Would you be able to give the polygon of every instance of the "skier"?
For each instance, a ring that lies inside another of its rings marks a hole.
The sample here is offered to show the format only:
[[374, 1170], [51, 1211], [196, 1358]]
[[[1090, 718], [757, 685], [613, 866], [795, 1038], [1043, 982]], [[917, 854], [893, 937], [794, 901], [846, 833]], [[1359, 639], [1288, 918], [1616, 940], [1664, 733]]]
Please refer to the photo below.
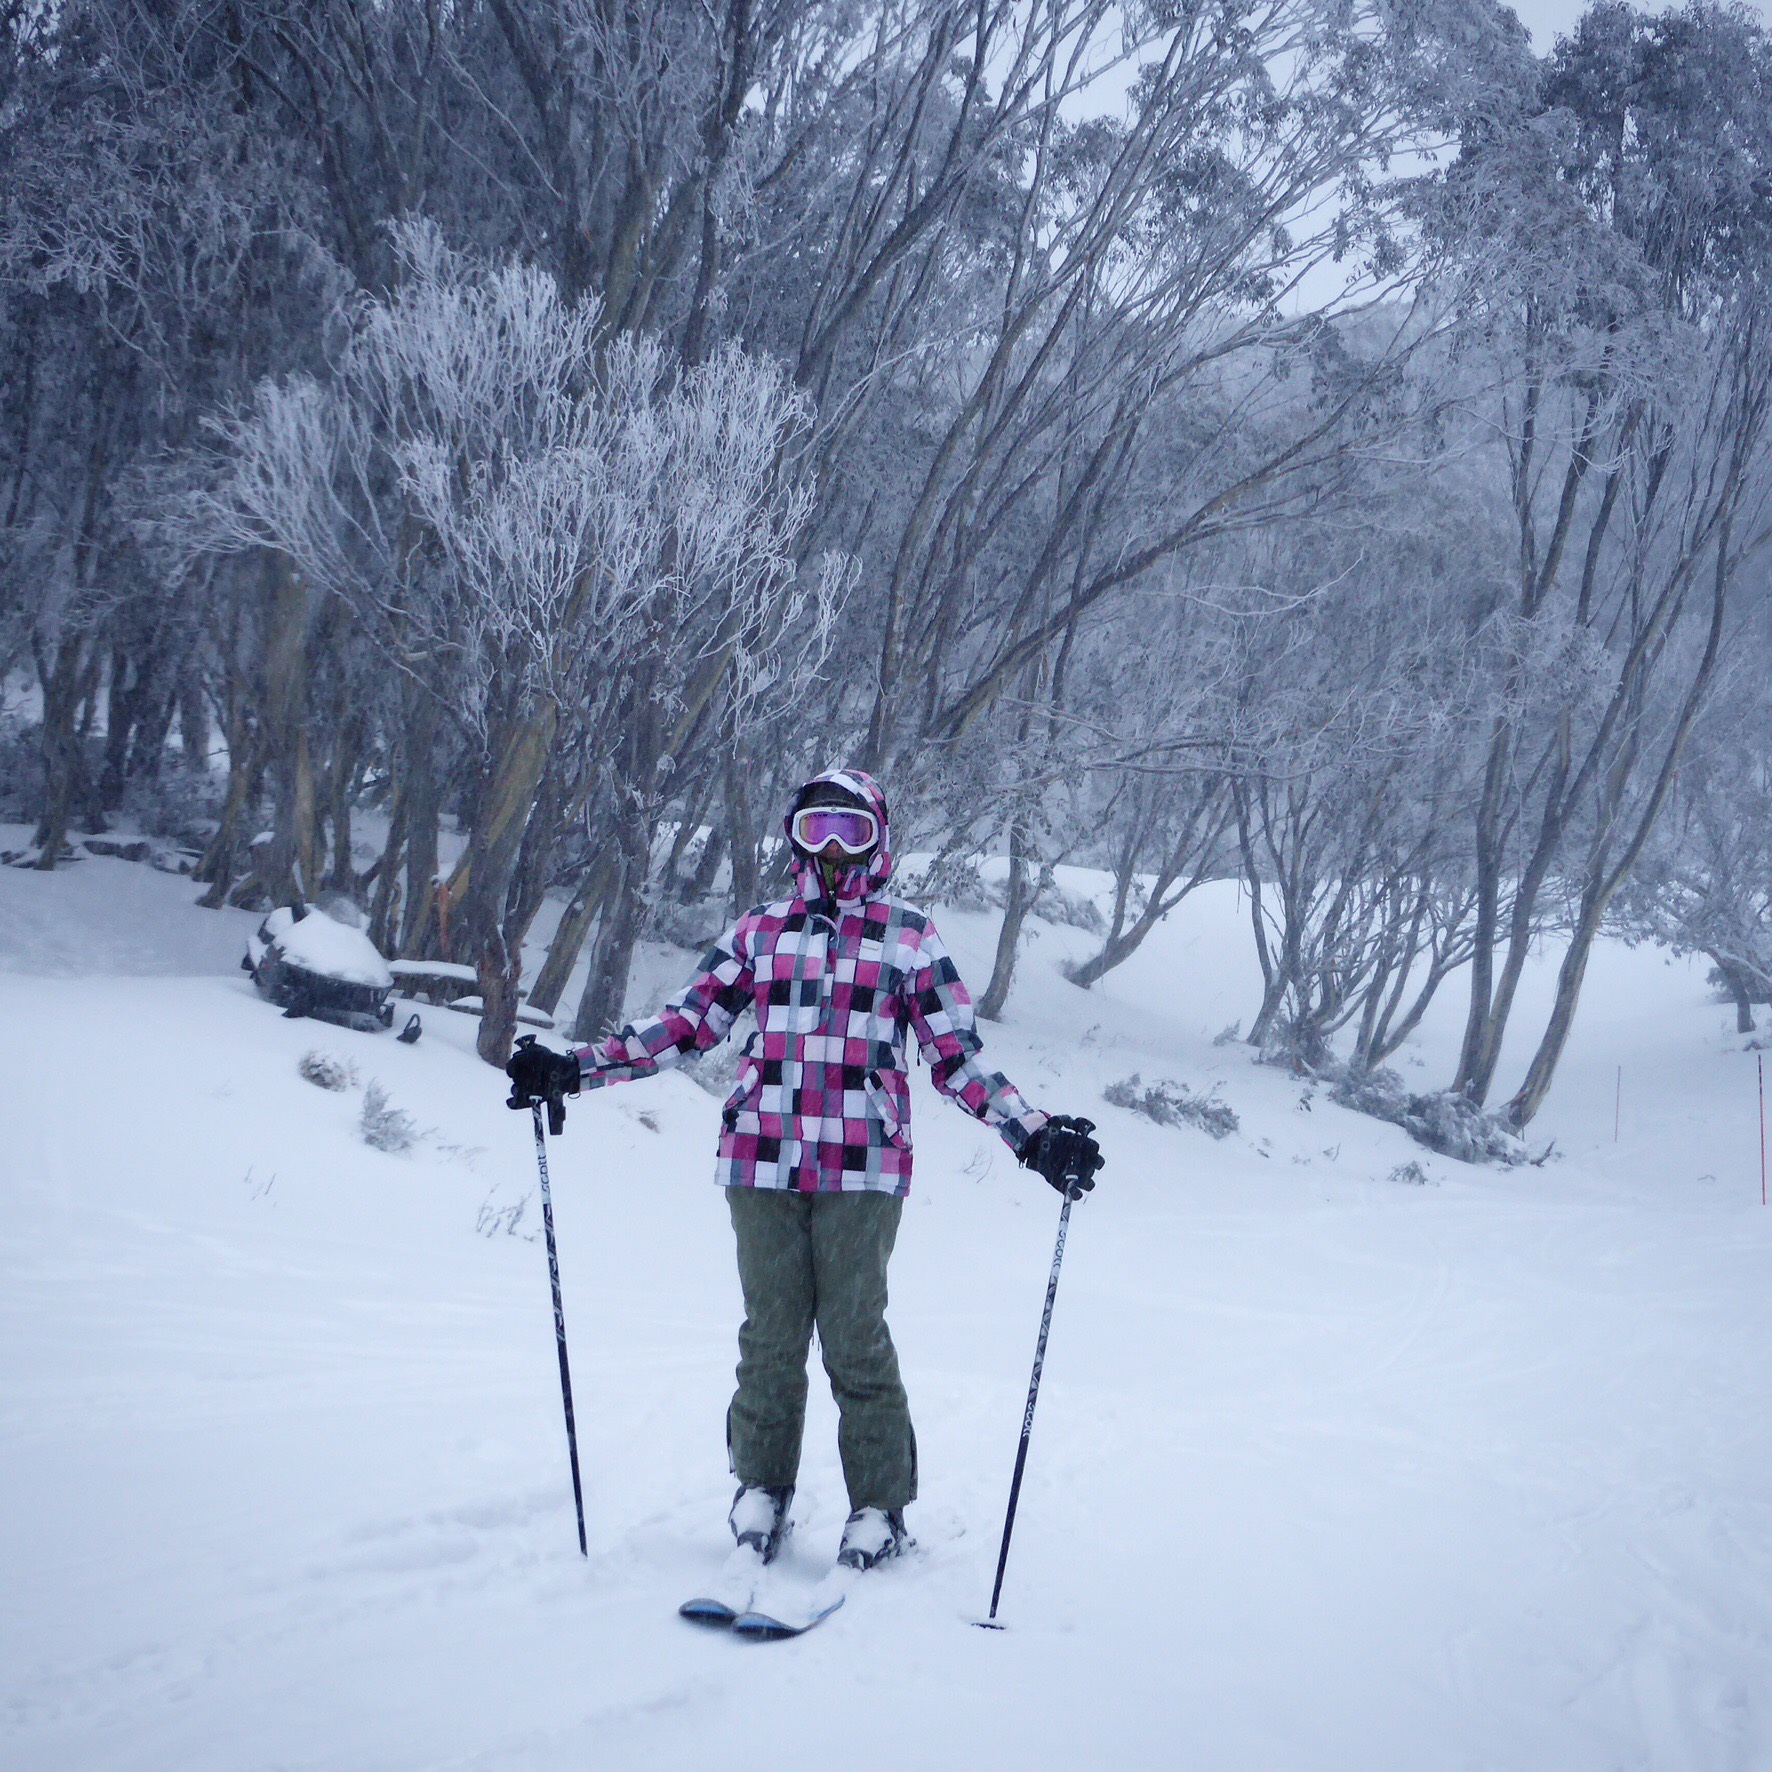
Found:
[[817, 775], [798, 792], [785, 819], [794, 896], [749, 910], [708, 953], [696, 978], [655, 1017], [567, 1055], [530, 1043], [508, 1063], [512, 1108], [658, 1072], [718, 1043], [753, 1004], [759, 1025], [742, 1048], [736, 1084], [723, 1110], [717, 1172], [730, 1205], [744, 1305], [735, 1395], [726, 1417], [729, 1458], [739, 1486], [728, 1520], [738, 1543], [770, 1562], [785, 1538], [801, 1449], [810, 1336], [815, 1323], [839, 1416], [839, 1445], [850, 1507], [837, 1562], [864, 1570], [908, 1548], [903, 1509], [917, 1494], [917, 1447], [886, 1315], [888, 1266], [911, 1173], [906, 1032], [914, 1033], [937, 1088], [1001, 1135], [1020, 1161], [1073, 1198], [1090, 1189], [1103, 1159], [1093, 1138], [1068, 1117], [1036, 1112], [1004, 1077], [983, 1067], [970, 998], [929, 917], [885, 891], [891, 867], [886, 798], [869, 775], [849, 768]]

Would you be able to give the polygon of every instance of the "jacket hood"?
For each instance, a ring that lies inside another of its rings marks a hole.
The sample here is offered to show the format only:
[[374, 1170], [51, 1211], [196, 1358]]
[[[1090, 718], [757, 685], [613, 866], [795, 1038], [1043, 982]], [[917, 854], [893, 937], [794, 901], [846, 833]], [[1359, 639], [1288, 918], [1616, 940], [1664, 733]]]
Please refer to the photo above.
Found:
[[790, 846], [790, 872], [799, 895], [810, 904], [824, 895], [817, 863], [794, 846], [791, 831], [792, 818], [814, 788], [826, 785], [835, 786], [869, 809], [880, 823], [880, 841], [866, 863], [852, 863], [836, 870], [835, 895], [839, 903], [863, 899], [883, 889], [892, 871], [889, 817], [885, 795], [873, 778], [860, 770], [843, 768], [825, 771], [806, 782], [796, 793], [782, 822]]

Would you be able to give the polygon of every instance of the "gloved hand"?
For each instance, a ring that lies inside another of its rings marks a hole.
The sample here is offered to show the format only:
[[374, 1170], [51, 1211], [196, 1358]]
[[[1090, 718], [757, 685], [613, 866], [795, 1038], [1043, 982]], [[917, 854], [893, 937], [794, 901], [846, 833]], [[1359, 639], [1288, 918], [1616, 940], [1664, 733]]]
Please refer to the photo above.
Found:
[[581, 1086], [581, 1070], [576, 1055], [559, 1053], [539, 1044], [532, 1035], [520, 1039], [505, 1069], [513, 1085], [506, 1105], [512, 1109], [527, 1110], [539, 1102], [558, 1101], [562, 1095], [579, 1093]]
[[1094, 1124], [1086, 1119], [1056, 1114], [1028, 1139], [1019, 1154], [1019, 1161], [1045, 1178], [1057, 1190], [1075, 1201], [1094, 1188], [1094, 1175], [1103, 1165], [1104, 1158], [1093, 1136]]

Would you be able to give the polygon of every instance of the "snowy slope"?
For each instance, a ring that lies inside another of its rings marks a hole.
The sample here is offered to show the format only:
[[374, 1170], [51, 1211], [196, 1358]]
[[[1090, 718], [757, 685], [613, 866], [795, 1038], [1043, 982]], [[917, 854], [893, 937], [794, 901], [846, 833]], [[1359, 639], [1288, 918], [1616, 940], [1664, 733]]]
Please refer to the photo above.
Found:
[[[679, 1623], [673, 1609], [719, 1566], [729, 1492], [721, 1436], [738, 1309], [723, 1203], [709, 1181], [718, 1101], [676, 1076], [577, 1102], [553, 1165], [590, 1519], [590, 1563], [576, 1556], [541, 1244], [482, 1226], [532, 1193], [529, 1129], [471, 1053], [471, 1018], [430, 1012], [420, 1046], [280, 1018], [234, 968], [250, 917], [196, 911], [188, 882], [96, 859], [49, 879], [0, 868], [0, 1215], [0, 1765], [33, 1768], [732, 1768], [1186, 1767], [1191, 1769], [1750, 1768], [1772, 1765], [1772, 1216], [1760, 1208], [1751, 1064], [1694, 967], [1609, 948], [1534, 1145], [1556, 1137], [1559, 1160], [1512, 1174], [1461, 1169], [1211, 1039], [1254, 1006], [1253, 962], [1232, 890], [1202, 892], [1134, 961], [1085, 996], [1054, 970], [1085, 938], [1041, 925], [991, 1052], [1037, 1103], [1096, 1117], [1111, 1164], [1073, 1225], [999, 1636], [968, 1628], [985, 1606], [1057, 1209], [1052, 1193], [917, 1080], [919, 1170], [894, 1267], [893, 1319], [921, 1440], [920, 1557], [878, 1576], [824, 1629], [795, 1644], [750, 1648]], [[1132, 1071], [1222, 1087], [1244, 1130], [1221, 1145], [1102, 1105], [1101, 1086]], [[788, 1585], [829, 1558], [845, 1512], [828, 1403], [816, 1386]], [[313, 1047], [351, 1060], [431, 1134], [412, 1154], [382, 1155], [355, 1136], [362, 1090], [325, 1094], [295, 1072]], [[992, 920], [951, 913], [941, 923], [969, 979], [987, 975]], [[1448, 1002], [1405, 1075], [1443, 1079], [1457, 1008]], [[1385, 1179], [1418, 1156], [1435, 1186]]]

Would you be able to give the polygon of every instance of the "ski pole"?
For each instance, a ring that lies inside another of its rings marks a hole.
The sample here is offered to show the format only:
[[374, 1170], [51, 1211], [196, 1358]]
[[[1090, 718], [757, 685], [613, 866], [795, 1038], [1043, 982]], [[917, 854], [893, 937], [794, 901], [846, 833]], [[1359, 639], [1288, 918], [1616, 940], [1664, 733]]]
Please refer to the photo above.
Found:
[[[1074, 1197], [1067, 1176], [1053, 1259], [1048, 1282], [1016, 1460], [1014, 1467], [988, 1618], [978, 1622], [981, 1628], [1002, 1629], [1002, 1625], [995, 1623], [1025, 1467], [1060, 1272]], [[1085, 1133], [1092, 1129], [1086, 1120], [1078, 1124]]]
[[[576, 1514], [580, 1555], [588, 1556], [574, 1414], [551, 1200], [542, 1102], [532, 1103], [533, 1121], [552, 1296], [553, 1313]], [[549, 1125], [556, 1136], [564, 1127], [564, 1101], [552, 1096], [547, 1101]]]

